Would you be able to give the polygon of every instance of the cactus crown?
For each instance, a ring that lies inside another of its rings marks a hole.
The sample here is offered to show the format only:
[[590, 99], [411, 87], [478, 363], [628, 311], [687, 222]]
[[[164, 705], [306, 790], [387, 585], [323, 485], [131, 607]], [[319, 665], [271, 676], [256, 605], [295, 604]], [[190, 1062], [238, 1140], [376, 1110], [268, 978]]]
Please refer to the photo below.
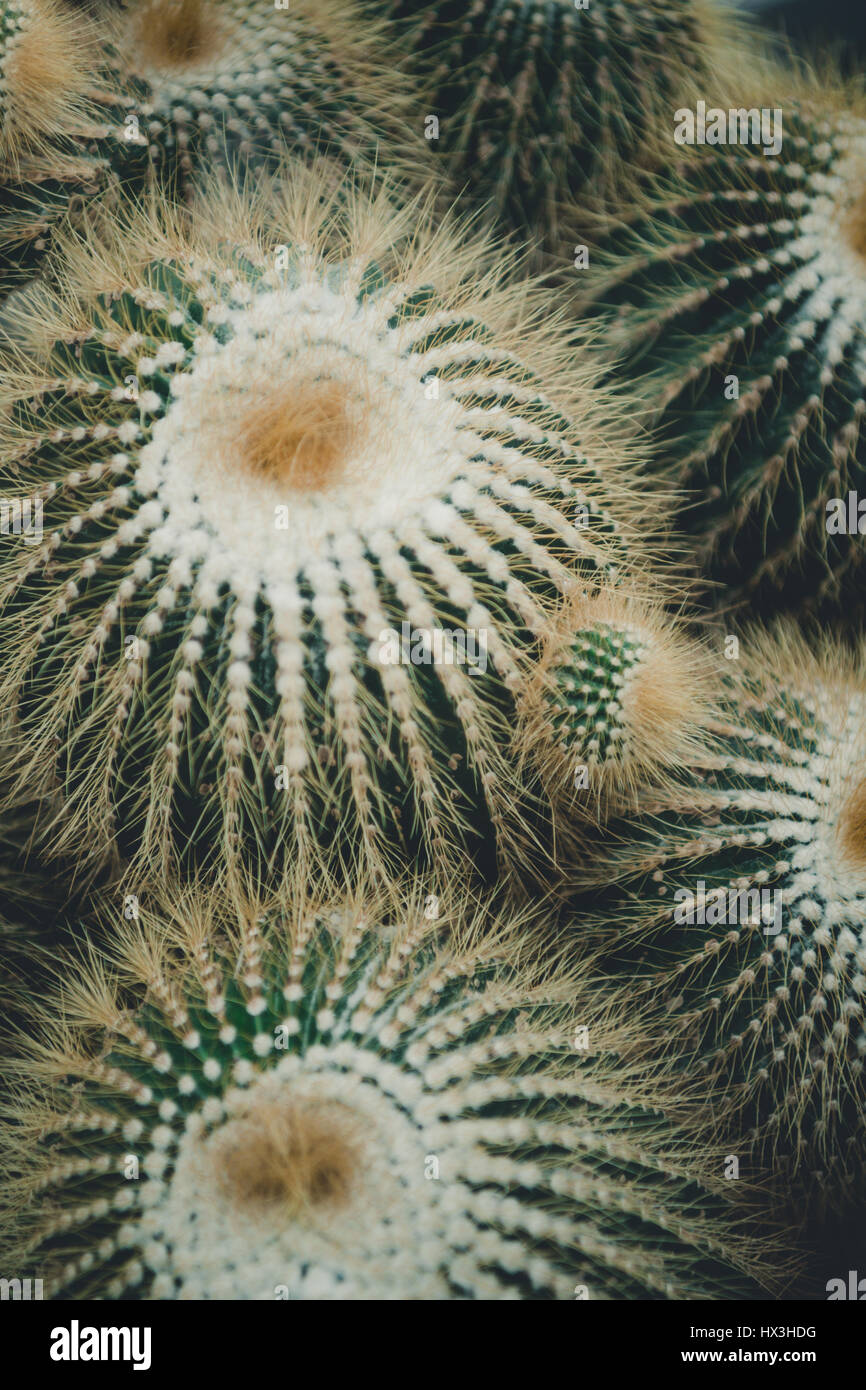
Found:
[[229, 52], [234, 31], [229, 23], [229, 13], [211, 0], [146, 0], [130, 11], [129, 24], [130, 40], [142, 65], [148, 68], [192, 68], [212, 60], [216, 54]]
[[729, 677], [728, 692], [704, 752], [665, 794], [644, 797], [640, 813], [613, 829], [610, 853], [599, 854], [597, 880], [617, 886], [603, 893], [598, 917], [639, 951], [655, 988], [663, 987], [680, 1046], [684, 1037], [703, 1065], [722, 1074], [724, 1085], [713, 1093], [742, 1107], [759, 1136], [788, 1160], [842, 1161], [855, 1170], [863, 1150], [863, 1059], [866, 1054], [866, 840], [862, 807], [866, 801], [866, 684], [861, 664], [831, 640], [817, 655], [794, 629], [784, 625], [773, 637], [748, 632], [742, 671]]
[[608, 316], [610, 345], [625, 357], [625, 375], [639, 379], [657, 415], [659, 468], [670, 472], [687, 496], [682, 525], [693, 532], [699, 559], [710, 577], [768, 605], [833, 600], [863, 557], [857, 528], [835, 523], [834, 502], [864, 489], [863, 415], [866, 410], [864, 208], [866, 201], [866, 123], [862, 98], [838, 109], [831, 98], [808, 92], [783, 103], [782, 153], [770, 158], [752, 146], [709, 145], [684, 162], [674, 178], [657, 187], [633, 217], [612, 230], [594, 294]]
[[[443, 909], [457, 936], [444, 950], [416, 900], [388, 927], [370, 901], [297, 911], [259, 903], [230, 920], [216, 899], [188, 893], [166, 916], [145, 913], [116, 937], [121, 974], [116, 983], [97, 954], [66, 977], [64, 1005], [53, 1002], [47, 1036], [14, 1069], [19, 1081], [1, 1133], [7, 1198], [25, 1213], [14, 1257], [41, 1270], [51, 1296], [231, 1298], [569, 1298], [581, 1284], [589, 1297], [686, 1297], [747, 1287], [737, 1269], [761, 1267], [752, 1241], [740, 1241], [719, 1197], [639, 1094], [653, 1085], [616, 1062], [612, 1007], [574, 978], [541, 984], [526, 971], [518, 938], [507, 924], [466, 904]], [[587, 1045], [575, 1053], [573, 1022], [586, 1029]]]
[[[10, 546], [3, 560], [3, 625], [14, 628], [18, 655], [2, 687], [26, 722], [32, 755], [23, 777], [59, 753], [75, 835], [114, 836], [162, 864], [177, 828], [194, 850], [237, 852], [238, 842], [318, 863], [339, 824], [336, 854], [376, 865], [406, 844], [446, 859], [488, 824], [508, 844], [514, 780], [502, 748], [525, 653], [541, 633], [556, 599], [624, 562], [639, 499], [629, 491], [627, 451], [614, 489], [606, 486], [612, 442], [597, 425], [603, 406], [552, 315], [546, 295], [508, 281], [484, 248], [448, 225], [435, 232], [417, 205], [396, 213], [390, 195], [325, 194], [320, 177], [297, 168], [257, 208], [220, 190], [191, 230], [130, 215], [108, 240], [64, 244], [68, 308], [58, 313], [37, 290], [20, 309], [21, 330], [34, 342], [33, 360], [9, 362], [10, 401], [3, 442], [16, 489], [39, 497], [46, 515], [42, 544]], [[555, 405], [544, 387], [559, 391], [566, 352], [572, 379]], [[640, 496], [641, 526], [652, 529], [652, 498]], [[437, 655], [436, 634], [452, 633], [451, 646]]]

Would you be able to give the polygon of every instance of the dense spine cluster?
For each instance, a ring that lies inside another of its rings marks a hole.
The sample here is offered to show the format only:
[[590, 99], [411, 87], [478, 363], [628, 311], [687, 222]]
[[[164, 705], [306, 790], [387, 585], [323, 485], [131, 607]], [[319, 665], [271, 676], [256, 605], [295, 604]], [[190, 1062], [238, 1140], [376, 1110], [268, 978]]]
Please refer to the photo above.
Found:
[[[448, 868], [468, 846], [526, 853], [519, 794], [506, 753], [509, 724], [526, 657], [542, 637], [556, 600], [616, 574], [624, 586], [634, 517], [650, 532], [653, 502], [628, 490], [628, 455], [616, 455], [608, 423], [599, 436], [594, 388], [572, 352], [568, 387], [559, 372], [563, 349], [546, 297], [512, 284], [454, 229], [431, 230], [415, 208], [396, 215], [387, 190], [371, 198], [341, 190], [329, 204], [316, 177], [291, 169], [284, 196], [256, 224], [248, 208], [223, 209], [218, 194], [197, 222], [203, 233], [131, 217], [111, 246], [94, 239], [66, 248], [68, 312], [60, 314], [38, 293], [21, 308], [21, 333], [35, 338], [31, 361], [10, 360], [3, 485], [40, 501], [44, 517], [41, 542], [7, 546], [0, 570], [0, 634], [15, 658], [4, 663], [0, 689], [26, 731], [22, 782], [56, 762], [69, 809], [67, 839], [97, 847], [114, 839], [154, 870], [182, 851], [201, 863], [211, 855], [259, 854], [298, 866], [398, 862], [417, 853]], [[575, 409], [570, 418], [547, 391]]]
[[97, 109], [87, 101], [88, 69], [94, 49], [94, 36], [84, 20], [66, 10], [59, 0], [0, 0], [0, 302], [40, 270], [53, 227], [60, 219], [108, 185], [108, 162], [93, 153], [88, 138], [93, 132], [92, 121]]
[[73, 967], [41, 1022], [41, 1037], [10, 1070], [17, 1083], [0, 1129], [7, 1209], [18, 1213], [11, 1230], [0, 1220], [3, 1259], [45, 1281], [46, 1297], [310, 1299], [691, 1298], [743, 1295], [772, 1260], [739, 1230], [718, 1189], [642, 1091], [651, 1085], [617, 1062], [614, 1011], [576, 977], [542, 986], [523, 965], [521, 944], [506, 922], [458, 902], [433, 923], [416, 902], [388, 925], [368, 900], [294, 911], [259, 903], [232, 916], [212, 895], [187, 894], [161, 914], [146, 912], [115, 939], [122, 965], [116, 982], [102, 966]]
[[782, 103], [783, 141], [779, 155], [766, 155], [753, 144], [716, 144], [695, 151], [641, 206], [604, 237], [605, 262], [593, 289], [594, 306], [607, 318], [610, 344], [622, 358], [622, 375], [639, 380], [653, 410], [658, 442], [656, 465], [683, 490], [682, 527], [692, 534], [701, 568], [727, 602], [740, 596], [765, 605], [824, 604], [855, 592], [864, 550], [858, 508], [866, 467], [862, 422], [866, 404], [866, 122], [853, 101], [848, 112], [813, 97]]
[[610, 825], [589, 873], [604, 889], [590, 907], [617, 965], [641, 976], [669, 1011], [661, 1036], [669, 1053], [714, 1077], [713, 1106], [744, 1117], [758, 1141], [787, 1164], [836, 1165], [838, 1173], [857, 1174], [864, 1150], [864, 1083], [866, 979], [866, 688], [862, 665], [834, 643], [816, 657], [794, 630], [785, 628], [772, 640], [752, 631], [742, 638], [742, 670], [729, 676], [714, 718], [708, 721], [705, 747], [662, 793], [645, 792], [635, 813]]

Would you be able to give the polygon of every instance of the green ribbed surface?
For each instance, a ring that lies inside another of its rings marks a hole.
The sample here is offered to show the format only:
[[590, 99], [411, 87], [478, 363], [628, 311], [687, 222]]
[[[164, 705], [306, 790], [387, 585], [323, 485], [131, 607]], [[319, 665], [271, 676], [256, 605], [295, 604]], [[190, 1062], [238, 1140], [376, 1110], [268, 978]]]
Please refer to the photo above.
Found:
[[[597, 306], [608, 318], [610, 341], [623, 356], [622, 376], [641, 385], [655, 409], [658, 434], [656, 465], [687, 492], [680, 524], [692, 537], [706, 577], [722, 583], [717, 598], [743, 597], [763, 607], [818, 605], [836, 611], [859, 593], [862, 536], [828, 533], [828, 500], [864, 491], [866, 464], [862, 431], [866, 369], [866, 260], [848, 247], [845, 221], [866, 194], [861, 162], [866, 151], [866, 123], [853, 117], [820, 118], [793, 103], [785, 103], [783, 152], [777, 159], [745, 146], [706, 146], [653, 196], [647, 213], [603, 240], [612, 278], [599, 291]], [[734, 390], [729, 377], [738, 377], [738, 398], [725, 399]]]

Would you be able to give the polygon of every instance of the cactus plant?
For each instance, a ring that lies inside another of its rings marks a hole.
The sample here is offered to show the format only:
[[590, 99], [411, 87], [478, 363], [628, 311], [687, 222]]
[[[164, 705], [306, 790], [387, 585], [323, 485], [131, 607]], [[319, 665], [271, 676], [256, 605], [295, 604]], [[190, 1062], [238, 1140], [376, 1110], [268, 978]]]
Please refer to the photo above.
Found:
[[401, 71], [402, 50], [395, 49], [389, 25], [332, 0], [292, 0], [291, 6], [262, 5], [256, 0], [134, 0], [119, 11], [107, 6], [99, 18], [107, 37], [104, 55], [106, 78], [124, 118], [108, 126], [114, 159], [123, 170], [128, 140], [148, 142], [156, 170], [169, 185], [189, 197], [198, 168], [234, 164], [275, 165], [286, 147], [296, 156], [327, 152], [346, 168], [360, 161], [373, 161], [380, 146], [391, 170], [428, 164], [419, 128], [414, 151], [406, 80]]
[[[862, 659], [828, 638], [820, 650], [786, 623], [774, 633], [745, 632], [738, 659], [729, 661], [717, 713], [707, 721], [705, 747], [659, 791], [644, 790], [638, 810], [610, 824], [584, 879], [604, 886], [594, 898], [595, 925], [607, 938], [610, 962], [640, 975], [669, 1011], [662, 1033], [665, 1049], [683, 1065], [714, 1079], [713, 1100], [731, 1134], [735, 1118], [742, 1118], [758, 1148], [776, 1160], [779, 1171], [832, 1165], [840, 1178], [860, 1171], [864, 1149], [866, 954], [866, 763], [866, 680]], [[585, 938], [587, 901], [580, 893], [575, 904], [578, 924]]]
[[85, 963], [65, 969], [62, 994], [33, 1012], [39, 1038], [10, 1067], [16, 1097], [6, 1105], [0, 1138], [5, 1178], [0, 1243], [6, 1266], [44, 1278], [47, 1297], [186, 1299], [708, 1298], [755, 1292], [751, 1277], [771, 1268], [776, 1248], [745, 1235], [718, 1189], [649, 1098], [654, 1083], [618, 1064], [615, 1007], [573, 974], [541, 984], [509, 919], [459, 900], [433, 920], [415, 895], [388, 921], [363, 893], [336, 905], [261, 903], [233, 906], [210, 891], [188, 890], [112, 931], [118, 970], [91, 945]]
[[265, 862], [383, 866], [420, 853], [453, 870], [454, 857], [474, 845], [481, 863], [529, 852], [521, 795], [505, 752], [516, 691], [557, 598], [617, 573], [624, 588], [638, 556], [636, 521], [648, 537], [659, 522], [653, 497], [631, 490], [629, 448], [555, 307], [450, 221], [434, 230], [418, 201], [395, 213], [392, 190], [325, 195], [320, 174], [297, 167], [253, 205], [218, 188], [191, 228], [164, 209], [119, 219], [112, 243], [108, 231], [66, 243], [57, 262], [67, 272], [61, 309], [35, 288], [18, 315], [32, 353], [7, 362], [9, 410], [0, 448], [5, 477], [44, 506], [42, 543], [6, 547], [0, 580], [0, 696], [22, 719], [27, 742], [21, 780], [56, 762], [70, 811], [65, 841], [95, 849], [114, 840], [159, 873], [175, 855], [263, 854]]
[[[623, 377], [639, 381], [652, 409], [658, 442], [656, 468], [673, 478], [683, 493], [682, 527], [691, 535], [701, 569], [723, 601], [749, 600], [769, 610], [805, 604], [829, 614], [841, 595], [854, 593], [864, 549], [857, 517], [857, 492], [864, 489], [864, 444], [861, 436], [866, 358], [863, 325], [866, 300], [866, 181], [866, 122], [862, 100], [814, 93], [808, 85], [796, 98], [777, 102], [784, 118], [782, 152], [768, 157], [753, 145], [709, 145], [693, 151], [673, 175], [646, 193], [635, 210], [607, 231], [590, 298], [607, 323], [609, 344], [621, 355]], [[854, 526], [848, 523], [854, 494]]]
[[657, 595], [623, 594], [607, 586], [592, 595], [582, 593], [565, 601], [546, 635], [540, 656], [521, 696], [514, 746], [522, 776], [540, 775], [551, 802], [557, 806], [560, 837], [567, 841], [569, 830], [579, 831], [582, 822], [599, 822], [636, 804], [640, 789], [659, 786], [670, 773], [688, 766], [701, 745], [711, 706], [712, 668], [706, 652], [662, 606]]
[[621, 0], [596, 0], [580, 7], [571, 0], [479, 0], [469, 5], [452, 0], [422, 6], [413, 0], [395, 0], [385, 8], [399, 21], [411, 24], [416, 65], [425, 82], [424, 94], [438, 129], [428, 121], [427, 136], [443, 154], [456, 182], [526, 241], [535, 238], [548, 250], [559, 250], [562, 237], [574, 224], [574, 199], [589, 185], [594, 195], [607, 186], [620, 191], [629, 163], [646, 164], [657, 144], [659, 123], [694, 90], [698, 95], [700, 78], [727, 61], [727, 21], [722, 11], [699, 0], [650, 0], [637, 8]]

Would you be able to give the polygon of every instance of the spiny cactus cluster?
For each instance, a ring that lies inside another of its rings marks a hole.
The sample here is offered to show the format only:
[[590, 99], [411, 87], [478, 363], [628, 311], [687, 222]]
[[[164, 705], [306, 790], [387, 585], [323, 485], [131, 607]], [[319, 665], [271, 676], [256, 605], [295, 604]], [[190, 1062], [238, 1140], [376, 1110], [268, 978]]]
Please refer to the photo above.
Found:
[[[771, 637], [748, 631], [720, 689], [717, 713], [707, 720], [704, 750], [694, 751], [665, 789], [648, 789], [625, 824], [614, 823], [592, 869], [605, 890], [593, 900], [598, 925], [618, 966], [639, 971], [669, 1011], [663, 1034], [666, 1048], [714, 1076], [713, 1101], [718, 1110], [739, 1111], [763, 1144], [786, 1161], [855, 1172], [861, 1167], [866, 1137], [864, 1127], [866, 1027], [866, 685], [862, 661], [831, 642], [818, 655], [787, 625]], [[586, 930], [579, 908], [577, 929]]]
[[862, 427], [866, 380], [866, 125], [862, 104], [848, 108], [809, 92], [777, 108], [784, 119], [782, 152], [770, 157], [754, 146], [709, 144], [688, 160], [604, 238], [603, 263], [592, 291], [625, 374], [638, 377], [653, 409], [659, 441], [656, 466], [669, 472], [683, 494], [682, 520], [707, 579], [724, 584], [716, 598], [741, 597], [770, 607], [856, 594], [863, 551], [858, 503], [866, 472]]
[[[117, 984], [91, 965], [68, 974], [60, 1003], [42, 1018], [48, 1034], [22, 1063], [19, 1094], [8, 1108], [2, 1142], [8, 1201], [25, 1212], [16, 1247], [4, 1240], [3, 1258], [45, 1280], [49, 1296], [179, 1298], [688, 1298], [749, 1288], [748, 1276], [762, 1271], [756, 1245], [738, 1238], [714, 1184], [659, 1142], [660, 1120], [615, 1062], [616, 1030], [607, 1007], [573, 980], [569, 989], [538, 987], [530, 971], [505, 967], [495, 919], [459, 903], [451, 925], [462, 939], [443, 952], [438, 928], [414, 905], [390, 929], [364, 900], [300, 914], [261, 905], [234, 917], [194, 894], [172, 904], [164, 916], [146, 914], [115, 939], [122, 966]], [[147, 993], [138, 1009], [124, 1008], [120, 989]]]
[[[850, 597], [858, 570], [866, 204], [866, 99], [761, 50], [754, 27], [715, 0], [434, 0], [0, 0], [0, 1297], [35, 1278], [53, 1300], [724, 1300], [816, 1292], [792, 1280], [820, 1188], [842, 1219], [859, 1197], [866, 1149], [866, 663]], [[673, 143], [682, 113], [732, 95], [734, 106], [783, 108], [782, 150]], [[707, 616], [713, 601], [837, 606], [838, 634]]]
[[[111, 244], [88, 240], [64, 251], [71, 311], [55, 312], [41, 290], [18, 311], [22, 334], [36, 339], [30, 363], [8, 362], [10, 408], [4, 438], [7, 484], [41, 499], [43, 542], [10, 547], [2, 562], [2, 635], [18, 647], [0, 685], [26, 730], [24, 781], [57, 758], [70, 806], [69, 836], [120, 846], [161, 865], [189, 841], [199, 860], [214, 851], [324, 860], [332, 840], [343, 863], [381, 864], [402, 851], [427, 853], [446, 867], [460, 849], [492, 831], [503, 854], [522, 832], [506, 820], [519, 801], [502, 748], [523, 659], [544, 629], [552, 598], [611, 572], [627, 559], [625, 537], [639, 504], [623, 477], [609, 491], [623, 500], [624, 524], [606, 507], [605, 460], [587, 461], [581, 436], [593, 417], [575, 389], [576, 424], [546, 394], [560, 389], [558, 335], [529, 321], [546, 307], [457, 242], [393, 211], [388, 190], [344, 210], [298, 167], [286, 174], [292, 191], [256, 217], [246, 204], [231, 219], [215, 201], [201, 215], [204, 235], [134, 217]], [[437, 651], [455, 629], [466, 649]]]
[[429, 105], [427, 136], [441, 153], [456, 184], [465, 184], [467, 195], [525, 238], [528, 233], [548, 250], [560, 250], [562, 236], [571, 235], [575, 221], [574, 197], [622, 183], [631, 162], [644, 164], [664, 114], [680, 103], [706, 71], [711, 53], [718, 62], [723, 17], [702, 0], [651, 0], [636, 7], [625, 0], [592, 0], [591, 4], [575, 5], [572, 0], [475, 0], [469, 5], [453, 0], [422, 6], [412, 0], [395, 0], [386, 10], [408, 26]]

